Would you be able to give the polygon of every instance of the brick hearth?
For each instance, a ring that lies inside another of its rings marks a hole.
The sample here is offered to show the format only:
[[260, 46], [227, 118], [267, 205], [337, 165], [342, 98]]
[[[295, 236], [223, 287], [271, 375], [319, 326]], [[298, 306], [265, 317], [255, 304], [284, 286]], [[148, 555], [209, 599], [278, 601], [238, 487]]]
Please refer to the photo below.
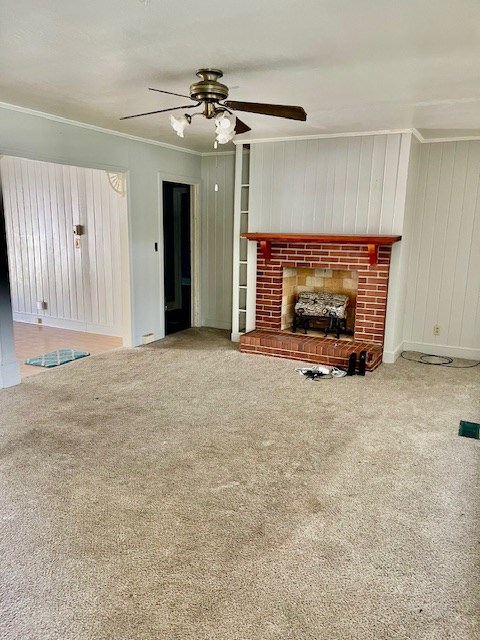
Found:
[[367, 351], [366, 370], [371, 371], [378, 367], [382, 360], [383, 349], [381, 345], [369, 342], [351, 341], [340, 341], [333, 338], [315, 337], [304, 335], [256, 329], [241, 337], [241, 352], [279, 357], [332, 366], [346, 367], [351, 353], [355, 352], [358, 358], [361, 351]]
[[[266, 262], [259, 246], [257, 258], [256, 329], [240, 337], [240, 351], [302, 360], [309, 362], [347, 367], [349, 354], [367, 350], [367, 370], [374, 370], [382, 361], [391, 246], [379, 246], [377, 264], [371, 266], [367, 245], [335, 244], [312, 242], [274, 242], [271, 246], [270, 260]], [[343, 270], [356, 270], [358, 274], [358, 288], [356, 304], [354, 338], [353, 342], [321, 337], [308, 336], [289, 333], [281, 330], [283, 267]]]

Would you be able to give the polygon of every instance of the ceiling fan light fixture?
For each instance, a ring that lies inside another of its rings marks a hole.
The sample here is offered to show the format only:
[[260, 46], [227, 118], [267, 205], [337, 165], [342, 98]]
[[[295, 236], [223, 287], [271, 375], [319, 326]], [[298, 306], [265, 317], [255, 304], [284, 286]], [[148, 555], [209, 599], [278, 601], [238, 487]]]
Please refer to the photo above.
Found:
[[235, 135], [235, 131], [234, 129], [231, 131], [227, 132], [223, 131], [219, 132], [217, 128], [216, 133], [217, 133], [216, 137], [216, 141], [220, 144], [225, 144], [232, 140]]
[[191, 122], [191, 116], [187, 114], [184, 114], [176, 118], [172, 113], [170, 116], [170, 122], [173, 129], [179, 137], [184, 137], [184, 132], [186, 128]]
[[219, 111], [215, 116], [216, 132], [217, 134], [224, 133], [229, 133], [235, 130], [236, 118], [234, 114], [231, 114], [225, 111]]

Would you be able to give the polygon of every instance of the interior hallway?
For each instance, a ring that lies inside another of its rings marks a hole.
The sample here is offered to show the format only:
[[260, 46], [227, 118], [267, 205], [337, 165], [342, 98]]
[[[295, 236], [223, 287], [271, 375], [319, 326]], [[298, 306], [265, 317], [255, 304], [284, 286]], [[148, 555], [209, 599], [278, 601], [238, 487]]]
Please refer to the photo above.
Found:
[[48, 368], [24, 364], [26, 358], [44, 354], [62, 348], [70, 348], [89, 352], [93, 355], [115, 349], [123, 346], [122, 338], [91, 333], [75, 331], [14, 321], [15, 348], [17, 357], [20, 363], [20, 373], [22, 379], [28, 376], [41, 373], [49, 370]]

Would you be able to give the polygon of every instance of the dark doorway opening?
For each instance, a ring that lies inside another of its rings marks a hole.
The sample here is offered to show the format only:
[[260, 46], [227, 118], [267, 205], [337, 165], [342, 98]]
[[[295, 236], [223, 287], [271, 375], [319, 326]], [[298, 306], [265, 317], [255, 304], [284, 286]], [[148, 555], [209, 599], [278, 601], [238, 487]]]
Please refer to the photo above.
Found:
[[165, 334], [168, 335], [191, 327], [191, 198], [189, 185], [163, 181], [163, 219], [164, 241], [164, 280], [165, 302]]

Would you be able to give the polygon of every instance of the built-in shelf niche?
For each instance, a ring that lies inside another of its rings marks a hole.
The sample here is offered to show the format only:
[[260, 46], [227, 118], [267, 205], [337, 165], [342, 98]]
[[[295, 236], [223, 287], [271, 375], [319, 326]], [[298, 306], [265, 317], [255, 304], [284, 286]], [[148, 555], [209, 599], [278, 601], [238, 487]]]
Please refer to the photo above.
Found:
[[248, 263], [249, 254], [252, 250], [247, 239], [241, 235], [248, 232], [250, 176], [250, 150], [249, 145], [238, 144], [236, 147], [235, 176], [234, 225], [233, 266], [233, 290], [232, 313], [232, 340], [238, 341], [241, 334], [247, 330], [248, 283], [249, 278]]

